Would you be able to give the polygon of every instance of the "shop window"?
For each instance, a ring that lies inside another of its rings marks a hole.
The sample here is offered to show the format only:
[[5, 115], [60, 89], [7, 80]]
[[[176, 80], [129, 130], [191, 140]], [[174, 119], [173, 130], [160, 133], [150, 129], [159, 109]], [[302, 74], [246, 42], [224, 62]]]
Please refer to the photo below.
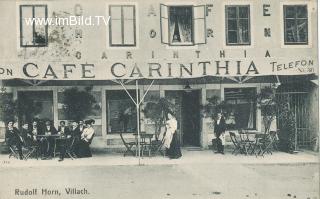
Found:
[[206, 44], [206, 25], [205, 6], [169, 6], [161, 4], [160, 6], [161, 22], [161, 39], [162, 43], [174, 46], [190, 46], [200, 44]]
[[[112, 91], [107, 91], [106, 93], [107, 105], [107, 115], [108, 133], [118, 133], [122, 132], [127, 133], [131, 133], [136, 132], [137, 128], [137, 116], [136, 112], [135, 105], [126, 92], [127, 91], [119, 90], [116, 90]], [[135, 91], [133, 91], [129, 90], [130, 95], [135, 99], [136, 99]]]
[[[23, 47], [43, 47], [48, 45], [48, 26], [49, 25], [45, 24], [45, 20], [47, 20], [47, 6], [45, 5], [20, 5], [20, 46]], [[35, 20], [33, 24], [32, 22], [33, 18]]]
[[308, 16], [307, 5], [284, 5], [283, 10], [284, 8], [284, 41], [285, 45], [303, 45], [308, 44]]
[[110, 5], [109, 8], [110, 21], [109, 22], [109, 45], [112, 46], [118, 47], [123, 46], [136, 46], [136, 27], [135, 6], [133, 5]]
[[250, 6], [248, 5], [228, 5], [225, 7], [226, 23], [226, 41], [227, 45], [250, 45], [251, 40], [250, 35]]
[[225, 101], [227, 105], [227, 109], [224, 114], [226, 119], [227, 129], [256, 129], [256, 104], [255, 100], [256, 88], [225, 88], [224, 91], [225, 97]]

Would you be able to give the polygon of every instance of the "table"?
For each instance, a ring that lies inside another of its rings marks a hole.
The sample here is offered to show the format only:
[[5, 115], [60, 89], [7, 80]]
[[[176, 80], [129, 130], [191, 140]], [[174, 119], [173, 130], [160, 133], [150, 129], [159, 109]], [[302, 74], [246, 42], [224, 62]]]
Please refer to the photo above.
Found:
[[[240, 141], [244, 149], [245, 155], [249, 155], [248, 154], [252, 155], [254, 153], [256, 142], [257, 144], [256, 135], [261, 133], [258, 132], [250, 131], [245, 131], [241, 130], [239, 131]], [[250, 136], [251, 135], [253, 136]]]
[[[155, 134], [150, 134], [143, 132], [141, 132], [140, 135], [140, 146], [141, 150], [140, 151], [142, 156], [144, 156], [144, 151], [148, 151], [148, 156], [152, 155], [151, 154], [151, 147], [152, 139], [154, 135]], [[132, 134], [135, 136], [136, 144], [136, 146], [139, 146], [138, 145], [138, 134], [136, 133]], [[136, 152], [135, 154], [137, 157], [138, 153], [138, 147], [137, 147], [136, 148]]]
[[[50, 147], [53, 147], [53, 155], [55, 156], [56, 140], [57, 138], [61, 138], [62, 136], [58, 134], [47, 134], [42, 135], [36, 135], [38, 145], [39, 145], [39, 141], [41, 141], [41, 139], [47, 140], [46, 141], [46, 148], [45, 146], [46, 150], [46, 153], [48, 153], [50, 149]], [[40, 146], [40, 148], [42, 147], [44, 146]], [[50, 141], [53, 140], [53, 142]], [[55, 146], [50, 146], [53, 145]], [[49, 156], [51, 155], [50, 153]]]

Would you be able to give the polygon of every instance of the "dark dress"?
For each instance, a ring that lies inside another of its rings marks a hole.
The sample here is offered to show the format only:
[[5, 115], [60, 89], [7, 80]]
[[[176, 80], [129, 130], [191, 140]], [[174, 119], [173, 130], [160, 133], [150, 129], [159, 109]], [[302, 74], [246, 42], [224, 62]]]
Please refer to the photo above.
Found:
[[88, 135], [85, 133], [89, 133], [89, 130], [91, 134], [92, 132], [91, 138], [89, 138], [89, 140], [82, 139], [79, 141], [78, 148], [78, 152], [77, 157], [82, 158], [88, 157], [92, 157], [92, 154], [90, 149], [90, 145], [94, 136], [94, 130], [95, 129], [91, 128], [92, 129], [86, 128], [83, 133], [84, 135]]
[[166, 155], [171, 159], [177, 159], [181, 157], [182, 155], [180, 147], [180, 145], [177, 133], [176, 131], [173, 135], [172, 140], [170, 144], [170, 148], [166, 150]]

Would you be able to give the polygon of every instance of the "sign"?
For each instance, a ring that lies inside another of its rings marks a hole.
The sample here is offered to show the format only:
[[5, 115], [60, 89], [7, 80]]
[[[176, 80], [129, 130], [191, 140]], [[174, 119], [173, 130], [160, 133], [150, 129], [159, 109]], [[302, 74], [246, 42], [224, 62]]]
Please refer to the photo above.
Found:
[[13, 63], [1, 64], [0, 69], [0, 79], [11, 79], [15, 78], [26, 79], [55, 80], [101, 80], [124, 79], [138, 79], [142, 78], [151, 79], [186, 78], [196, 78], [206, 76], [219, 76], [223, 77], [232, 76], [250, 76], [273, 75], [300, 75], [317, 73], [318, 62], [311, 58], [299, 58], [289, 61], [287, 60], [267, 58], [253, 59], [245, 59], [241, 60], [226, 58], [207, 60], [187, 61], [179, 62], [179, 59], [171, 60], [157, 60], [153, 59], [149, 61], [144, 62], [138, 61], [136, 63], [133, 59], [114, 62], [109, 61], [93, 63], [81, 63], [55, 62], [49, 63], [39, 62]]

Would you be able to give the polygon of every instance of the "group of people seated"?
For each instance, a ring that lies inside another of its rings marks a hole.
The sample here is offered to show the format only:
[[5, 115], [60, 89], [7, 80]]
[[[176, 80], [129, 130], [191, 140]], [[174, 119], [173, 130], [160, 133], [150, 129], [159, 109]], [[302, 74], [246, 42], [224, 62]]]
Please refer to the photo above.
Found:
[[40, 120], [34, 120], [30, 126], [27, 122], [23, 124], [20, 130], [14, 125], [14, 121], [10, 121], [7, 123], [7, 127], [5, 135], [6, 141], [9, 147], [14, 147], [17, 149], [18, 153], [20, 159], [23, 159], [22, 147], [30, 148], [30, 147], [34, 146], [38, 147], [39, 151], [41, 154], [41, 159], [51, 159], [54, 155], [54, 149], [59, 153], [59, 161], [63, 161], [67, 150], [68, 150], [69, 154], [78, 158], [88, 157], [92, 157], [91, 151], [89, 147], [93, 138], [95, 132], [94, 131], [93, 125], [95, 121], [91, 119], [84, 122], [83, 120], [77, 121], [72, 121], [71, 126], [66, 125], [65, 121], [61, 121], [57, 131], [51, 121], [47, 120], [42, 126]]

